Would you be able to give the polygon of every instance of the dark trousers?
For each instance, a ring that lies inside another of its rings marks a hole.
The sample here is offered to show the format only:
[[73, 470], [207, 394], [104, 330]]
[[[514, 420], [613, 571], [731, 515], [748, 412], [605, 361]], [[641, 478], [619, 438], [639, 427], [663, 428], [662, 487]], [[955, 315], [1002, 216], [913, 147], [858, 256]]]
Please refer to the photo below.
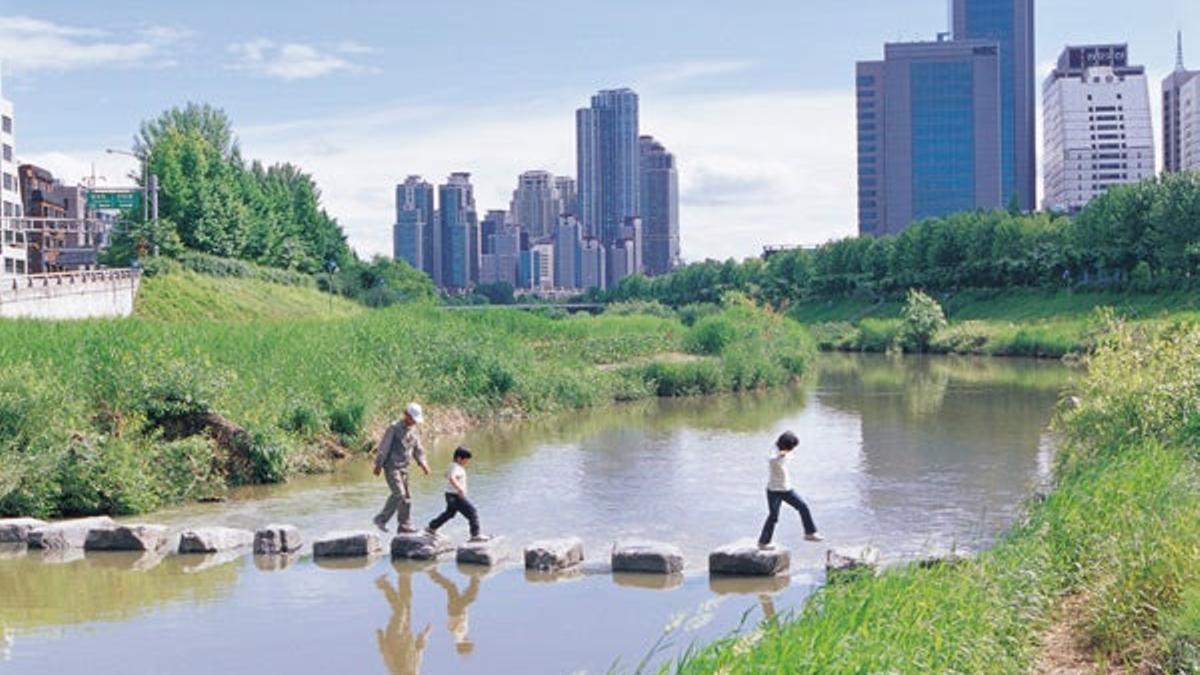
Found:
[[760, 544], [769, 544], [772, 540], [774, 532], [780, 513], [781, 503], [786, 503], [797, 510], [801, 518], [806, 535], [816, 533], [817, 529], [807, 505], [794, 490], [782, 491], [775, 491], [767, 490], [767, 497], [769, 513], [765, 523], [759, 540]]
[[471, 536], [474, 537], [480, 534], [480, 527], [476, 508], [468, 499], [455, 493], [445, 493], [446, 507], [445, 511], [429, 523], [429, 529], [433, 531], [437, 530], [456, 515], [460, 513], [468, 520]]

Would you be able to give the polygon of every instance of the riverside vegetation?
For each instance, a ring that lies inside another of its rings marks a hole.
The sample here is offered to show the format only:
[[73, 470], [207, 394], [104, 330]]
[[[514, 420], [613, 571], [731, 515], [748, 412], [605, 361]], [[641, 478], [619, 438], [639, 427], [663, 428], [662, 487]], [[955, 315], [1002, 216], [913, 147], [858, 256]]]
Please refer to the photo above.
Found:
[[[1180, 324], [1155, 331], [1116, 321], [1108, 324], [1089, 361], [1088, 372], [1059, 416], [1061, 442], [1052, 492], [1029, 503], [1026, 516], [990, 549], [969, 560], [930, 566], [911, 565], [886, 572], [881, 576], [823, 587], [791, 620], [767, 620], [756, 631], [693, 650], [666, 670], [684, 673], [817, 672], [962, 672], [1021, 673], [1050, 665], [1065, 649], [1104, 668], [1157, 672], [1200, 672], [1200, 457], [1200, 326]], [[1069, 643], [1045, 645], [1042, 638], [1058, 627]]]
[[[145, 512], [173, 502], [216, 496], [231, 485], [284, 480], [291, 473], [324, 470], [337, 458], [367, 447], [374, 432], [412, 398], [477, 417], [553, 412], [653, 396], [678, 396], [748, 390], [790, 382], [805, 373], [815, 349], [804, 328], [732, 295], [718, 312], [687, 319], [629, 314], [618, 307], [599, 317], [502, 312], [452, 313], [426, 303], [368, 310], [304, 286], [283, 286], [254, 279], [204, 277], [188, 270], [174, 270], [148, 278], [132, 320], [61, 323], [11, 321], [0, 324], [0, 514], [44, 516]], [[246, 313], [266, 309], [268, 319], [251, 319]]]

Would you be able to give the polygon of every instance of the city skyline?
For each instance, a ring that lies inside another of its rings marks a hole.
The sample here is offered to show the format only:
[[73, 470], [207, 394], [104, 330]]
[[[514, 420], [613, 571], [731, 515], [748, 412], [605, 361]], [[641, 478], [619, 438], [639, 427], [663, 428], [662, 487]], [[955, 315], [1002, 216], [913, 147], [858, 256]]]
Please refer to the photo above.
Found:
[[[569, 113], [582, 98], [599, 89], [630, 85], [641, 95], [642, 123], [678, 157], [685, 258], [754, 256], [767, 244], [816, 243], [855, 232], [853, 92], [849, 82], [855, 60], [875, 55], [883, 41], [929, 40], [949, 25], [946, 2], [928, 0], [897, 14], [892, 3], [870, 2], [815, 12], [770, 1], [733, 19], [714, 8], [700, 7], [680, 18], [675, 2], [638, 10], [647, 25], [634, 27], [622, 50], [587, 27], [631, 10], [621, 4], [584, 10], [563, 28], [577, 43], [542, 73], [516, 75], [515, 57], [495, 60], [476, 36], [512, 21], [487, 7], [466, 27], [469, 46], [456, 61], [437, 48], [419, 58], [431, 73], [412, 73], [409, 62], [427, 46], [396, 47], [385, 36], [390, 10], [364, 6], [381, 14], [374, 28], [318, 10], [282, 17], [265, 32], [247, 28], [231, 34], [206, 12], [141, 3], [66, 9], [64, 3], [45, 2], [24, 21], [0, 18], [0, 36], [20, 54], [5, 53], [5, 92], [17, 107], [20, 159], [46, 167], [69, 180], [87, 174], [94, 160], [101, 175], [127, 173], [131, 164], [102, 154], [102, 147], [125, 147], [139, 121], [189, 99], [209, 101], [231, 112], [247, 156], [293, 161], [316, 176], [329, 210], [346, 228], [352, 244], [363, 254], [391, 253], [392, 191], [413, 166], [433, 181], [454, 171], [471, 171], [480, 209], [503, 207], [511, 196], [513, 176], [536, 166], [560, 175], [574, 173], [573, 125]], [[1040, 82], [1063, 45], [1125, 41], [1139, 54], [1152, 86], [1174, 69], [1174, 31], [1182, 26], [1189, 60], [1200, 64], [1200, 7], [1166, 0], [1137, 7], [1067, 1], [1037, 7], [1037, 78]], [[449, 9], [432, 20], [430, 39], [464, 22], [463, 9]], [[794, 40], [796, 31], [761, 31], [766, 16], [797, 22], [804, 40]], [[419, 94], [397, 97], [390, 78], [410, 78]], [[92, 52], [72, 47], [96, 43], [114, 46], [100, 63]], [[321, 37], [304, 27], [321, 13]], [[94, 104], [96, 111], [78, 115], [80, 99]], [[730, 222], [737, 224], [738, 238], [727, 237]], [[819, 137], [803, 133], [809, 127], [823, 129]], [[670, 19], [679, 32], [660, 30]], [[831, 40], [847, 24], [856, 29]]]

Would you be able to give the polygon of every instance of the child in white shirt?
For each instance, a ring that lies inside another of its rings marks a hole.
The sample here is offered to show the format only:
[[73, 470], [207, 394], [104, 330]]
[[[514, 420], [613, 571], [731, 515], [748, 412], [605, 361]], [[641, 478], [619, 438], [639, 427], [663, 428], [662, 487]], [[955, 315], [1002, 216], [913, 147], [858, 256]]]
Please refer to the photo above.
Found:
[[481, 534], [477, 510], [468, 498], [466, 468], [472, 456], [470, 450], [464, 447], [459, 447], [454, 451], [453, 460], [446, 472], [447, 484], [445, 490], [446, 510], [430, 522], [426, 530], [429, 535], [436, 536], [438, 529], [456, 515], [460, 513], [468, 520], [472, 542], [486, 541], [490, 538]]
[[794, 432], [788, 431], [780, 436], [776, 443], [776, 450], [769, 459], [769, 478], [767, 488], [767, 497], [769, 513], [761, 533], [758, 544], [760, 549], [766, 550], [772, 547], [771, 543], [782, 503], [786, 503], [798, 511], [802, 521], [807, 541], [818, 542], [824, 539], [818, 532], [807, 505], [791, 487], [787, 466], [791, 453], [800, 444]]

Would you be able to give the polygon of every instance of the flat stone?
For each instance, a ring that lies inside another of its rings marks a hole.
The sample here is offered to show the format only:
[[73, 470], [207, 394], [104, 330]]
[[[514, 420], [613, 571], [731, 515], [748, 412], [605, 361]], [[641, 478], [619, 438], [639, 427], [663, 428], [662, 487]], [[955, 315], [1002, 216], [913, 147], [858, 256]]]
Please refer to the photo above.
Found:
[[89, 551], [155, 551], [165, 548], [168, 542], [169, 530], [166, 526], [145, 524], [131, 524], [111, 527], [100, 527], [91, 529], [86, 536], [84, 548]]
[[639, 540], [619, 542], [613, 548], [611, 561], [613, 572], [631, 572], [661, 574], [677, 574], [683, 572], [684, 560], [681, 550], [674, 545], [652, 541]]
[[299, 531], [295, 526], [286, 524], [272, 524], [260, 529], [255, 533], [253, 547], [255, 554], [262, 555], [288, 554], [299, 550], [303, 544], [303, 539]]
[[44, 521], [32, 518], [11, 518], [9, 519], [0, 519], [0, 544], [24, 544], [27, 540], [29, 532], [34, 528], [43, 527], [48, 524]]
[[396, 535], [391, 542], [390, 552], [393, 559], [421, 560], [433, 560], [453, 549], [452, 545], [447, 538], [421, 533], [407, 533]]
[[250, 546], [254, 539], [254, 533], [246, 530], [224, 527], [205, 527], [181, 532], [177, 551], [181, 554], [208, 554], [239, 549]]
[[577, 565], [583, 561], [584, 557], [582, 540], [577, 537], [543, 540], [532, 543], [524, 549], [524, 562], [527, 569], [544, 571], [563, 570]]
[[753, 541], [747, 540], [724, 545], [709, 554], [709, 568], [710, 574], [769, 577], [786, 573], [790, 567], [790, 552], [785, 548], [777, 546], [768, 550], [760, 550]]
[[115, 527], [115, 522], [107, 516], [96, 517], [59, 521], [36, 527], [28, 531], [26, 540], [30, 548], [45, 549], [59, 549], [84, 548], [89, 532], [93, 529]]
[[503, 537], [497, 537], [484, 542], [467, 542], [457, 548], [456, 561], [462, 564], [481, 565], [491, 567], [499, 564], [507, 558], [507, 549]]
[[364, 557], [382, 553], [383, 547], [380, 538], [376, 533], [365, 531], [339, 531], [326, 534], [313, 543], [313, 558]]
[[880, 552], [870, 545], [858, 548], [832, 549], [827, 550], [826, 559], [826, 575], [829, 582], [849, 581], [862, 576], [873, 576], [878, 572]]

